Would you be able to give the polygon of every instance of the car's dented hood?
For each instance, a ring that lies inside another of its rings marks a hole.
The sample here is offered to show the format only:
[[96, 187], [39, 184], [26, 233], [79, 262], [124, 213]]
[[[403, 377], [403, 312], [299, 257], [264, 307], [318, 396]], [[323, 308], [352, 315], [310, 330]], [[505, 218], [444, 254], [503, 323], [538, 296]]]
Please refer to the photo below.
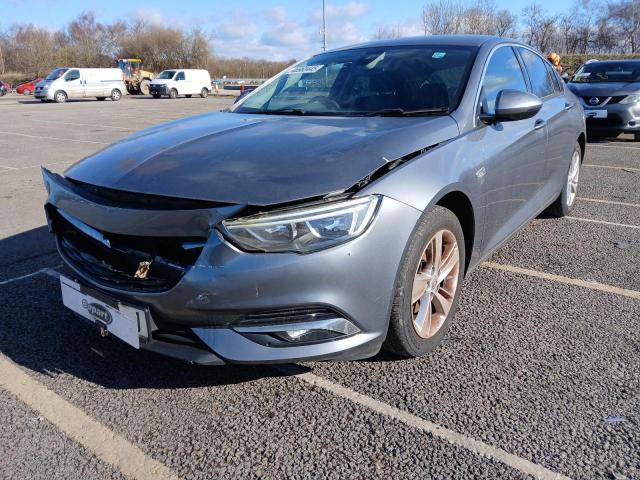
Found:
[[577, 96], [586, 97], [596, 96], [600, 97], [611, 96], [618, 96], [636, 94], [640, 91], [640, 82], [628, 83], [621, 82], [575, 83], [571, 82], [567, 84], [569, 89]]
[[75, 180], [114, 189], [158, 195], [233, 203], [260, 205], [278, 204], [319, 196], [346, 189], [390, 161], [421, 149], [450, 139], [458, 135], [457, 123], [450, 116], [395, 118], [391, 117], [306, 117], [250, 115], [217, 112], [193, 117], [157, 126], [137, 133], [75, 164], [64, 175]]

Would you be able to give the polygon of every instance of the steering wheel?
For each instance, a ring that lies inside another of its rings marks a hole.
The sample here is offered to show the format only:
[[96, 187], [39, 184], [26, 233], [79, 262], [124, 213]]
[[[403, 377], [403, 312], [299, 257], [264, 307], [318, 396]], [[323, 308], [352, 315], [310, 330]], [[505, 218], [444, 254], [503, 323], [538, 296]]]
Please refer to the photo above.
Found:
[[316, 102], [314, 103], [320, 103], [325, 105], [328, 106], [334, 107], [335, 110], [342, 110], [342, 109], [338, 103], [334, 100], [330, 98], [322, 96], [317, 96], [312, 98], [311, 98], [308, 103], [309, 104]]

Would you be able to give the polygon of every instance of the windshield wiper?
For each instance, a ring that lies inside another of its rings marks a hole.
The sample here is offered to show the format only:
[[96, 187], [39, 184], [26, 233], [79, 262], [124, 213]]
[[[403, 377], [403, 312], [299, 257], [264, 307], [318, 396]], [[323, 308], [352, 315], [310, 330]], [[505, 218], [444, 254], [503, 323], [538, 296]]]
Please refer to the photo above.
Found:
[[449, 114], [449, 109], [444, 107], [440, 108], [426, 109], [406, 110], [401, 108], [391, 108], [367, 113], [366, 116], [417, 116], [424, 115], [445, 114]]

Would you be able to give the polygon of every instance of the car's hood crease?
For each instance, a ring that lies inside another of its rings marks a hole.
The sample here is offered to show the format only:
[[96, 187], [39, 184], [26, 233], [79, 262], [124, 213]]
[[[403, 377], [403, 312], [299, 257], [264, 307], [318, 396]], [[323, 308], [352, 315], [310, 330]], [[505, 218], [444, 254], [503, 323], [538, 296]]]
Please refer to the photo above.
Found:
[[65, 173], [66, 177], [90, 184], [123, 191], [192, 199], [261, 206], [289, 203], [347, 190], [388, 163], [459, 135], [457, 124], [450, 116], [413, 118], [365, 117], [304, 117], [248, 115], [229, 113], [212, 113], [169, 123], [133, 135], [70, 167]]

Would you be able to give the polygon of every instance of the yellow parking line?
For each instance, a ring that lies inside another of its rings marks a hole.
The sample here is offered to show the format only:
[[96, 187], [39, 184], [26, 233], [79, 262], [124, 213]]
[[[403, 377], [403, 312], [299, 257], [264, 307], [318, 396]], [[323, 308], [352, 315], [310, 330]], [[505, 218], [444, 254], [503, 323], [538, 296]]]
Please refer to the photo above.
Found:
[[62, 138], [45, 136], [41, 136], [25, 134], [13, 132], [0, 131], [0, 134], [19, 136], [29, 138], [39, 139], [46, 140], [53, 140], [70, 142], [81, 143], [97, 144], [102, 145], [109, 145], [114, 142], [108, 143], [110, 142], [99, 142], [86, 140], [82, 140]]
[[594, 164], [583, 164], [584, 167], [593, 167], [597, 168], [614, 169], [619, 170], [634, 171], [640, 172], [640, 168], [636, 168], [619, 166], [613, 166]]
[[355, 391], [351, 389], [309, 372], [305, 372], [298, 366], [281, 365], [273, 367], [284, 373], [330, 393], [364, 407], [374, 412], [397, 421], [479, 455], [496, 460], [534, 478], [542, 480], [569, 480], [567, 477], [528, 460], [491, 445], [426, 420], [408, 412]]
[[577, 197], [578, 200], [597, 203], [610, 204], [615, 205], [632, 207], [636, 208], [640, 208], [640, 204], [629, 203], [623, 202], [606, 200], [598, 199], [583, 197]]
[[566, 216], [562, 218], [573, 220], [585, 222], [601, 224], [620, 227], [631, 228], [636, 229], [640, 229], [640, 226], [636, 225], [627, 224], [611, 222], [593, 219], [591, 219], [580, 217]]
[[539, 271], [525, 268], [491, 262], [483, 262], [482, 266], [489, 268], [538, 278], [565, 284], [618, 295], [623, 296], [637, 300], [640, 300], [640, 292], [638, 291], [621, 288], [596, 282], [587, 281]]
[[140, 480], [179, 480], [178, 476], [157, 460], [153, 459], [127, 440], [92, 418], [80, 409], [70, 403], [27, 374], [19, 366], [0, 353], [0, 386], [37, 412], [76, 442], [105, 462], [117, 468], [127, 477]]

